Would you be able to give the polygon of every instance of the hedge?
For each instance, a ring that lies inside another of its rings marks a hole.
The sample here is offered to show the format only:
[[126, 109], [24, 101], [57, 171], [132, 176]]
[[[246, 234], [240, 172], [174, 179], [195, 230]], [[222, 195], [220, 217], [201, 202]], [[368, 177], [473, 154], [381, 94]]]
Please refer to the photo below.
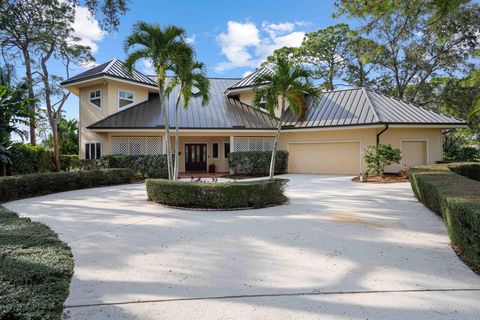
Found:
[[101, 186], [119, 184], [130, 183], [133, 177], [134, 172], [130, 169], [103, 169], [99, 170], [51, 173], [37, 173], [24, 175], [0, 177], [0, 203], [25, 198], [42, 195], [78, 189]]
[[47, 172], [52, 170], [52, 162], [53, 152], [43, 146], [34, 146], [17, 142], [12, 144], [9, 148], [12, 154], [10, 159], [12, 163], [9, 167], [9, 171], [14, 175], [21, 174], [26, 174], [40, 172]]
[[142, 178], [149, 176], [153, 178], [168, 178], [167, 161], [167, 155], [109, 155], [104, 157], [105, 162], [107, 167], [112, 168], [132, 168], [135, 172], [139, 172]]
[[287, 199], [284, 193], [285, 185], [288, 180], [284, 179], [277, 179], [260, 181], [240, 182], [227, 183], [171, 181], [160, 179], [146, 179], [146, 186], [148, 199], [155, 202], [166, 205], [193, 208], [227, 209], [252, 207], [259, 208], [269, 205], [284, 203]]
[[72, 254], [68, 245], [58, 239], [57, 234], [44, 224], [32, 221], [27, 218], [19, 218], [17, 214], [0, 206], [0, 319], [60, 319], [63, 308], [63, 304], [69, 293], [69, 286], [73, 271], [74, 264]]
[[[232, 170], [234, 174], [242, 174], [254, 176], [265, 176], [269, 174], [270, 163], [271, 159], [271, 151], [248, 151], [244, 152], [230, 152], [228, 161], [230, 169]], [[288, 152], [286, 151], [278, 150], [276, 155], [275, 170], [275, 174], [282, 174], [287, 173], [288, 167]]]
[[421, 166], [414, 168], [409, 171], [409, 176], [415, 196], [428, 207], [442, 216], [445, 222], [452, 244], [457, 247], [461, 255], [473, 268], [480, 272], [480, 182], [454, 172], [475, 172], [471, 177], [478, 177], [478, 164], [438, 164], [440, 165]]

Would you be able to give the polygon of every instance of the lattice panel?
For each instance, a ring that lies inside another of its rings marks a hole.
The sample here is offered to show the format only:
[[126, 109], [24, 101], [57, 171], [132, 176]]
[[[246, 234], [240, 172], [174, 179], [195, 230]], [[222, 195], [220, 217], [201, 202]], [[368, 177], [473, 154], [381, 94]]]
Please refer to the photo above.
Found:
[[112, 154], [116, 155], [117, 154], [124, 155], [128, 155], [129, 145], [128, 141], [129, 137], [112, 137]]
[[245, 151], [249, 151], [249, 138], [247, 137], [234, 137], [233, 149], [232, 152]]
[[162, 137], [112, 137], [112, 154], [131, 155], [143, 155], [147, 154], [150, 155], [163, 154], [163, 142]]
[[161, 137], [147, 137], [146, 140], [146, 154], [151, 155], [163, 154], [163, 141]]
[[234, 137], [233, 152], [238, 151], [270, 151], [273, 149], [274, 137]]

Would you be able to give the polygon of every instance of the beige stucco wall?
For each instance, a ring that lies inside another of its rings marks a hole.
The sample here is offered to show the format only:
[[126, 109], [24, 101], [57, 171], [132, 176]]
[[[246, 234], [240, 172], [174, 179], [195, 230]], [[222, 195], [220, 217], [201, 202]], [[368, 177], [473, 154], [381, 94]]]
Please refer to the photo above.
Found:
[[[134, 104], [144, 101], [148, 99], [148, 89], [109, 80], [103, 84], [98, 84], [80, 88], [79, 93], [79, 138], [80, 148], [79, 152], [80, 158], [85, 158], [85, 143], [94, 142], [98, 142], [102, 143], [102, 155], [109, 154], [110, 146], [107, 133], [96, 133], [86, 129], [90, 125], [108, 116], [109, 115], [119, 111], [118, 104], [118, 90], [122, 89], [134, 92]], [[90, 91], [101, 89], [101, 106], [98, 107], [90, 102], [89, 97]]]
[[[380, 136], [380, 143], [385, 144], [390, 144], [394, 147], [402, 150], [402, 141], [427, 141], [427, 163], [434, 163], [443, 159], [443, 139], [442, 130], [438, 128], [430, 128], [426, 129], [418, 128], [390, 128]], [[387, 168], [387, 172], [397, 172], [403, 168], [403, 160], [400, 165], [393, 165]]]
[[[317, 142], [337, 142], [356, 141], [360, 142], [360, 150], [364, 150], [369, 145], [375, 144], [376, 132], [374, 128], [368, 129], [357, 129], [349, 130], [345, 129], [341, 130], [330, 130], [308, 131], [295, 131], [282, 133], [280, 138], [279, 149], [289, 151], [289, 145], [296, 143]], [[296, 155], [294, 156], [309, 157], [308, 151], [305, 151], [305, 153], [300, 155]], [[362, 160], [361, 169], [365, 171], [366, 165]], [[334, 172], [341, 172], [341, 168], [335, 168]], [[319, 163], [322, 159], [318, 159]], [[342, 164], [339, 161], [339, 166]]]

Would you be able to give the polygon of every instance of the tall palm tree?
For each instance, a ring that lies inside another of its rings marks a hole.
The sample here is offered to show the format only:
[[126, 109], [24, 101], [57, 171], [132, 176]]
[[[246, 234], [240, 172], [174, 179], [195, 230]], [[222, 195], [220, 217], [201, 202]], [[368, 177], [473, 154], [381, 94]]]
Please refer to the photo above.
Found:
[[127, 68], [131, 70], [136, 62], [141, 59], [147, 59], [151, 61], [156, 73], [158, 86], [160, 106], [165, 125], [165, 130], [167, 161], [169, 179], [173, 179], [173, 174], [172, 157], [168, 114], [167, 110], [168, 106], [165, 102], [166, 90], [166, 77], [167, 71], [172, 70], [174, 65], [174, 61], [179, 61], [182, 57], [193, 56], [193, 50], [186, 40], [186, 34], [185, 30], [173, 25], [169, 25], [163, 28], [158, 24], [151, 24], [144, 22], [139, 22], [134, 25], [131, 34], [124, 40], [124, 50], [128, 55], [125, 63]]
[[178, 179], [179, 163], [179, 109], [180, 99], [182, 99], [183, 108], [188, 108], [188, 104], [191, 98], [195, 95], [201, 96], [203, 106], [207, 105], [209, 101], [210, 80], [206, 76], [206, 68], [203, 63], [195, 61], [192, 56], [190, 57], [184, 57], [180, 60], [175, 62], [173, 69], [175, 75], [169, 83], [167, 90], [168, 94], [170, 94], [176, 86], [178, 89], [175, 108], [175, 155], [173, 180]]
[[261, 74], [254, 80], [254, 93], [253, 104], [258, 110], [261, 106], [261, 103], [265, 98], [265, 105], [262, 107], [268, 111], [272, 117], [275, 117], [277, 122], [277, 129], [272, 152], [270, 167], [269, 178], [273, 179], [276, 156], [282, 124], [282, 118], [288, 105], [291, 113], [298, 116], [302, 119], [305, 114], [307, 106], [305, 99], [308, 95], [311, 99], [311, 105], [316, 105], [322, 91], [311, 82], [311, 72], [301, 66], [289, 61], [284, 57], [278, 56], [273, 62], [272, 69], [273, 73], [267, 73]]

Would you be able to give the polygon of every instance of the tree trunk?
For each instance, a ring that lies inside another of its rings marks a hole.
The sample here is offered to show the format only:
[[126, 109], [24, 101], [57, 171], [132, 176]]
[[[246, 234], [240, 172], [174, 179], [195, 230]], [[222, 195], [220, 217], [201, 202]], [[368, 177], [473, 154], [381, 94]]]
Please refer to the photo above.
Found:
[[182, 89], [180, 86], [180, 90], [177, 99], [175, 109], [175, 157], [174, 170], [173, 179], [176, 180], [178, 179], [179, 167], [179, 103]]
[[171, 147], [170, 132], [169, 127], [168, 110], [167, 112], [168, 105], [165, 100], [164, 87], [164, 78], [163, 69], [159, 68], [157, 73], [158, 83], [159, 94], [160, 104], [163, 120], [164, 118], [165, 134], [166, 144], [167, 166], [168, 176], [169, 180], [172, 180], [173, 174], [172, 158]]
[[[26, 77], [27, 81], [28, 92], [28, 96], [31, 100], [35, 98], [33, 87], [33, 78], [32, 74], [30, 56], [28, 49], [22, 49], [25, 62]], [[35, 102], [32, 102], [30, 106], [30, 111], [31, 113], [29, 119], [30, 144], [36, 146], [36, 117]]]
[[274, 176], [276, 158], [276, 154], [278, 146], [279, 139], [282, 125], [282, 123], [281, 119], [284, 111], [285, 105], [285, 98], [286, 97], [282, 96], [281, 101], [281, 108], [279, 118], [277, 125], [277, 129], [275, 138], [273, 146], [269, 174], [269, 179], [272, 180]]

